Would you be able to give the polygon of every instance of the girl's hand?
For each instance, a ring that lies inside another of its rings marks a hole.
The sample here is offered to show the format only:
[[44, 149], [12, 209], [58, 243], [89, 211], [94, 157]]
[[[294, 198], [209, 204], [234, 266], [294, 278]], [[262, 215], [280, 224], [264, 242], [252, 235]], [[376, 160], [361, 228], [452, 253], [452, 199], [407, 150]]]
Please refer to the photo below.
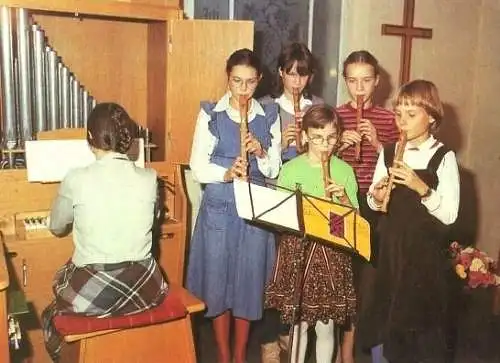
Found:
[[401, 161], [394, 161], [397, 167], [393, 167], [389, 168], [390, 174], [394, 175], [394, 183], [404, 185], [418, 193], [421, 196], [425, 195], [429, 189], [429, 187], [408, 165]]
[[290, 124], [282, 134], [282, 149], [284, 149], [288, 148], [293, 141], [296, 141], [296, 129], [297, 129], [295, 124]]
[[342, 133], [341, 139], [342, 147], [341, 149], [343, 150], [356, 144], [357, 143], [361, 142], [362, 136], [360, 133], [355, 130], [347, 130]]
[[245, 163], [241, 157], [237, 157], [230, 168], [226, 170], [224, 177], [224, 181], [229, 182], [236, 178], [240, 178], [244, 179], [247, 177], [248, 163]]
[[372, 192], [371, 193], [372, 196], [378, 204], [382, 203], [384, 199], [388, 189], [388, 181], [389, 177], [385, 176], [387, 177], [384, 177], [375, 184]]
[[245, 140], [246, 146], [246, 151], [251, 154], [254, 154], [256, 157], [261, 158], [265, 156], [265, 152], [262, 147], [262, 146], [258, 140], [249, 132]]
[[330, 193], [338, 199], [342, 198], [345, 194], [345, 190], [344, 186], [338, 184], [333, 181], [334, 180], [328, 179], [328, 181], [329, 185], [326, 187], [326, 191]]
[[359, 126], [359, 130], [360, 134], [368, 140], [371, 145], [377, 149], [379, 148], [380, 143], [378, 139], [377, 131], [373, 124], [372, 124], [370, 120], [366, 119], [361, 119], [360, 122]]

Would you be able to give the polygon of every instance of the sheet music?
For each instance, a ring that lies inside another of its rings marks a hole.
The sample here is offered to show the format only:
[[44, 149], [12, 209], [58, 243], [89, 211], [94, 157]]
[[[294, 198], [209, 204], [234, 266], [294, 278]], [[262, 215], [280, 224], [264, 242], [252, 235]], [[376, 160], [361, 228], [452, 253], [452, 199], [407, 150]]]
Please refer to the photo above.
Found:
[[[242, 180], [236, 179], [233, 181], [236, 204], [238, 215], [242, 218], [249, 220], [253, 220], [252, 207], [252, 200], [255, 216], [261, 221], [270, 223], [288, 228], [296, 231], [300, 231], [297, 213], [297, 203], [295, 195], [289, 198], [293, 193], [288, 191], [280, 190], [276, 190], [250, 183], [251, 195], [249, 189], [249, 183]], [[284, 204], [279, 204], [285, 200]]]
[[[80, 167], [84, 167], [95, 161], [95, 156], [91, 151], [86, 140], [82, 139], [72, 139], [68, 140], [46, 140], [26, 141], [25, 146], [27, 172], [28, 182], [61, 182], [69, 170]], [[134, 161], [138, 167], [144, 167], [144, 143], [143, 139], [136, 139], [133, 144], [128, 154], [129, 158]]]
[[[302, 199], [300, 203], [296, 203], [298, 196], [293, 192], [277, 189], [272, 189], [235, 179], [233, 183], [237, 212], [240, 217], [249, 220], [268, 223], [275, 226], [279, 226], [317, 238], [324, 243], [343, 248], [347, 251], [358, 254], [369, 261], [371, 256], [369, 223], [357, 213], [354, 208], [304, 194], [299, 195]], [[303, 217], [303, 230], [301, 231], [298, 218], [298, 211]], [[297, 210], [301, 205], [301, 211]]]

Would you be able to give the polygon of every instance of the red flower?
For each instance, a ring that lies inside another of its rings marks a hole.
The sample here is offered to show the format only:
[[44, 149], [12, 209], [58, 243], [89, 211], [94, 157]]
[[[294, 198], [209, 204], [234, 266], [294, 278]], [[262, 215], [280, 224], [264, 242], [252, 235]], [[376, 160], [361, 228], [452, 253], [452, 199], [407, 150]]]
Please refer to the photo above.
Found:
[[456, 241], [450, 245], [450, 250], [456, 272], [461, 278], [466, 280], [467, 285], [471, 288], [476, 288], [480, 286], [487, 287], [489, 286], [500, 285], [500, 278], [495, 272], [497, 263], [494, 261], [483, 252], [473, 247], [468, 247], [464, 248]]

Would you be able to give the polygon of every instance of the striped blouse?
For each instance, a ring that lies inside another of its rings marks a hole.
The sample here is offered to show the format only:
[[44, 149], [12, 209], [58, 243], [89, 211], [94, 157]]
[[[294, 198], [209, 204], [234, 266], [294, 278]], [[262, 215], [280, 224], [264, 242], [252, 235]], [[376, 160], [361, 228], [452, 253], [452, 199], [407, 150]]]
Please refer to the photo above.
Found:
[[[355, 162], [355, 147], [350, 147], [342, 151], [341, 158], [352, 166], [355, 172], [360, 192], [366, 194], [371, 184], [378, 157], [378, 151], [369, 142], [366, 138], [363, 138], [361, 144], [361, 162]], [[397, 141], [399, 137], [399, 132], [396, 126], [394, 113], [384, 108], [377, 106], [363, 110], [363, 118], [370, 120], [376, 129], [379, 141], [383, 144], [392, 143]], [[348, 103], [337, 107], [336, 110], [342, 122], [343, 130], [352, 130], [356, 129], [356, 110]]]

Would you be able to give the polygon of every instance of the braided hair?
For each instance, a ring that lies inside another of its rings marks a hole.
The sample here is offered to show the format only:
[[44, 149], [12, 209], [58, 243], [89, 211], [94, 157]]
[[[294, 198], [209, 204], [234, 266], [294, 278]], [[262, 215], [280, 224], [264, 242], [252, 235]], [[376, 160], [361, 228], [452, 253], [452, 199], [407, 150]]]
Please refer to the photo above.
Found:
[[136, 124], [130, 117], [123, 107], [115, 103], [99, 103], [91, 112], [87, 121], [87, 140], [90, 145], [101, 150], [117, 152], [124, 154], [129, 150], [133, 139], [136, 136], [138, 128]]

